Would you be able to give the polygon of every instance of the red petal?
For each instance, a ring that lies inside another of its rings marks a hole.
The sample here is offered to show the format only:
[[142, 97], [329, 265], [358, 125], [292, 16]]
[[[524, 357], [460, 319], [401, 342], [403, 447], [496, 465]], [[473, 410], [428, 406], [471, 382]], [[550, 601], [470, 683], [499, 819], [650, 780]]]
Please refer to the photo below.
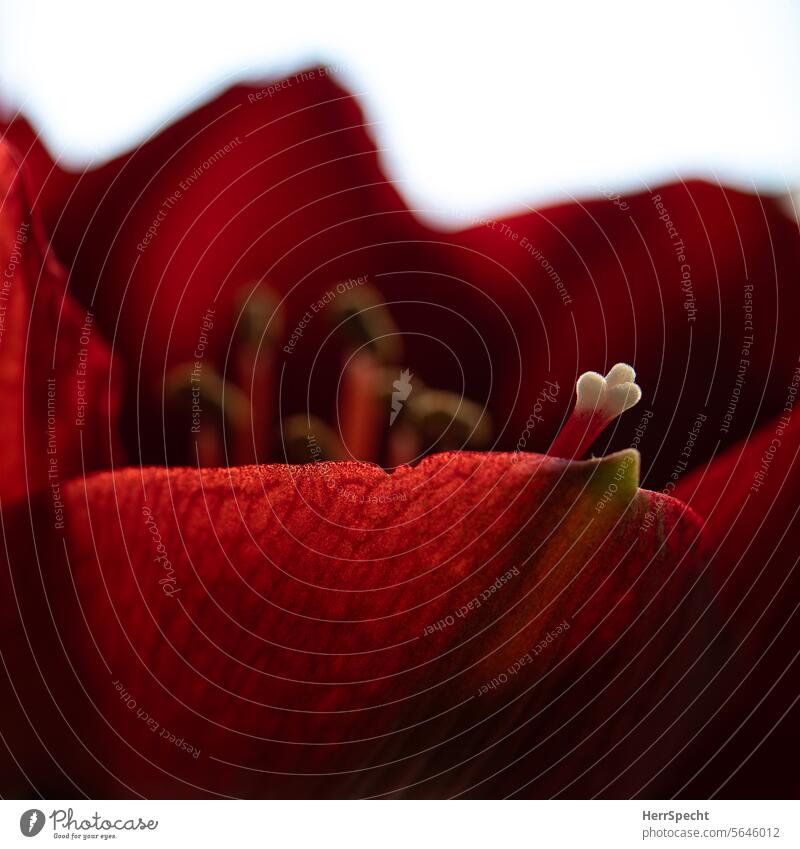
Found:
[[[686, 670], [674, 659], [694, 603], [695, 567], [689, 550], [698, 530], [696, 519], [677, 501], [636, 489], [638, 455], [629, 451], [603, 460], [571, 464], [537, 455], [443, 454], [388, 476], [374, 466], [349, 463], [210, 470], [129, 470], [74, 482], [67, 490], [67, 548], [57, 539], [47, 553], [46, 590], [60, 599], [54, 615], [75, 675], [59, 702], [87, 747], [118, 779], [113, 785], [90, 757], [83, 768], [74, 750], [60, 761], [83, 791], [96, 794], [369, 795], [384, 793], [443, 795], [472, 790], [478, 795], [619, 792], [667, 780], [659, 770], [670, 754], [669, 725], [681, 697], [653, 712], [653, 706]], [[62, 751], [65, 735], [42, 730], [52, 751]], [[66, 668], [60, 648], [39, 651], [60, 669]], [[514, 675], [507, 670], [531, 653]]]
[[45, 487], [52, 493], [53, 521], [60, 523], [60, 488], [68, 478], [87, 470], [108, 467], [115, 424], [112, 417], [117, 394], [109, 383], [110, 356], [91, 312], [81, 308], [66, 292], [66, 275], [50, 254], [37, 219], [31, 213], [24, 173], [20, 171], [16, 155], [7, 145], [0, 143], [0, 332], [0, 390], [4, 406], [0, 432], [3, 448], [3, 462], [0, 477], [0, 500], [5, 506]]
[[707, 736], [716, 733], [718, 742], [686, 788], [686, 795], [701, 798], [713, 793], [726, 797], [785, 798], [796, 782], [796, 768], [786, 761], [785, 753], [796, 748], [800, 693], [797, 683], [800, 636], [800, 579], [797, 542], [800, 537], [800, 416], [792, 410], [800, 379], [800, 371], [796, 371], [793, 383], [785, 388], [786, 413], [684, 480], [675, 491], [705, 517], [704, 538], [716, 608], [720, 622], [716, 642], [726, 647], [719, 669], [709, 683], [714, 693]]

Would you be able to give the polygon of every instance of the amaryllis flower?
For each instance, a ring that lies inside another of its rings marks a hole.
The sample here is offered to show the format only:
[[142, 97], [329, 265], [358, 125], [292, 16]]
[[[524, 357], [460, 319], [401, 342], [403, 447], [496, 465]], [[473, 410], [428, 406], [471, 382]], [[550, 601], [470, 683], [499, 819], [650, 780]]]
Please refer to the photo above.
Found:
[[3, 569], [4, 793], [72, 796], [535, 796], [786, 795], [794, 789], [791, 770], [771, 769], [770, 784], [747, 767], [782, 750], [796, 696], [791, 683], [797, 648], [791, 524], [796, 518], [798, 429], [792, 421], [800, 348], [793, 325], [800, 246], [796, 224], [775, 200], [700, 182], [672, 184], [627, 197], [571, 204], [444, 233], [426, 226], [386, 179], [357, 104], [320, 68], [280, 86], [237, 87], [169, 127], [130, 154], [85, 174], [62, 171], [20, 119], [8, 124], [3, 152], [2, 260], [7, 273], [0, 369], [7, 387], [6, 471], [0, 489], [7, 569]]

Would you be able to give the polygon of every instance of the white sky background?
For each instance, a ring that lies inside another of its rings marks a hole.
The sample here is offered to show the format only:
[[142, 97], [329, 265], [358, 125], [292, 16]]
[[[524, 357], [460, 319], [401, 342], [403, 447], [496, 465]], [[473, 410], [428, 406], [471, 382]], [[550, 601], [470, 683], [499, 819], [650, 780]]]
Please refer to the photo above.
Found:
[[6, 105], [23, 110], [42, 133], [51, 150], [72, 165], [107, 158], [139, 142], [151, 132], [236, 81], [290, 73], [320, 61], [341, 67], [343, 81], [360, 96], [392, 177], [414, 209], [445, 224], [569, 196], [635, 188], [646, 181], [701, 174], [776, 191], [800, 188], [800, 4], [793, 0], [671, 0], [634, 0], [462, 3], [257, 2], [192, 3], [179, 0], [141, 0], [135, 4], [97, 0], [0, 0], [0, 92]]

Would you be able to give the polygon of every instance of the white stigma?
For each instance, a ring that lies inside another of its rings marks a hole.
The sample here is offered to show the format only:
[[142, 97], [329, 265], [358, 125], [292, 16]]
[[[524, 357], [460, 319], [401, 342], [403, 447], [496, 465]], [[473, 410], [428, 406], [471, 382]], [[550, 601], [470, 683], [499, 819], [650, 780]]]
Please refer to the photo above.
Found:
[[575, 408], [575, 413], [599, 414], [610, 420], [636, 405], [641, 398], [641, 389], [635, 382], [635, 370], [625, 363], [617, 363], [609, 371], [605, 377], [595, 372], [590, 371], [581, 375], [576, 384], [577, 398]]

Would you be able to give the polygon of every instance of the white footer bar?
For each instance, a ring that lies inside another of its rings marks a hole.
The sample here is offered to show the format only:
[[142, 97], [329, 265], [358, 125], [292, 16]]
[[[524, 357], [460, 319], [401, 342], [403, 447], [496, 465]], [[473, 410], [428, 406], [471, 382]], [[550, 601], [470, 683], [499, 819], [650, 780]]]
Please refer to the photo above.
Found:
[[646, 801], [402, 801], [343, 802], [273, 801], [29, 801], [0, 801], [0, 846], [23, 846], [81, 844], [153, 847], [207, 846], [240, 847], [312, 847], [316, 849], [434, 849], [441, 847], [508, 849], [592, 847], [622, 849], [635, 846], [730, 847], [800, 847], [800, 805], [795, 801], [686, 801], [682, 802]]

